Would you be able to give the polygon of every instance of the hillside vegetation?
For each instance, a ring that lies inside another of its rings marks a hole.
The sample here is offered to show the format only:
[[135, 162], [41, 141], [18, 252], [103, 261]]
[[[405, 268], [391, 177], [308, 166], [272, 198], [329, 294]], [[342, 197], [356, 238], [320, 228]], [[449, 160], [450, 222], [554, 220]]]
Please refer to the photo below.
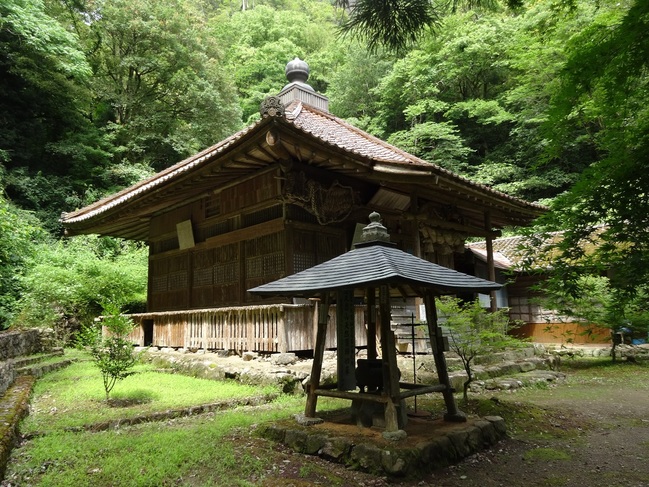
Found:
[[[642, 296], [649, 268], [647, 242], [649, 134], [649, 6], [640, 0], [528, 0], [524, 2], [474, 2], [431, 0], [436, 16], [397, 51], [376, 42], [368, 49], [368, 36], [341, 33], [356, 13], [322, 0], [260, 0], [253, 2], [198, 0], [7, 0], [0, 4], [0, 317], [0, 328], [16, 323], [82, 321], [101, 309], [102, 299], [141, 303], [145, 281], [145, 252], [134, 244], [96, 238], [81, 246], [63, 240], [58, 220], [61, 212], [74, 210], [169, 166], [256, 120], [260, 101], [283, 88], [285, 63], [297, 56], [310, 63], [312, 87], [329, 97], [332, 113], [424, 159], [513, 196], [550, 204], [553, 210], [536, 231], [566, 230], [565, 245], [556, 252], [558, 278], [567, 293], [577, 293], [580, 275], [614, 266], [617, 272], [608, 284], [617, 304]], [[574, 250], [594, 225], [606, 224], [603, 249], [577, 270], [573, 264], [586, 258]], [[82, 290], [63, 275], [73, 269], [85, 281], [113, 282], [111, 289]], [[362, 32], [371, 32], [372, 25], [359, 24]], [[65, 261], [64, 252], [81, 257]], [[379, 4], [366, 0], [369, 9]]]

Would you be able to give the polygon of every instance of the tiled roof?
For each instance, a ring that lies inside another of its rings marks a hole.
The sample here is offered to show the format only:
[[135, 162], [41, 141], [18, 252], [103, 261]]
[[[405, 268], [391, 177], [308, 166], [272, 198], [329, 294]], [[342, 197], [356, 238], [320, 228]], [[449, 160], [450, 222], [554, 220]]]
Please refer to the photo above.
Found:
[[[504, 238], [494, 239], [492, 243], [494, 258], [494, 265], [499, 268], [504, 269], [511, 269], [517, 267], [523, 257], [523, 253], [520, 249], [525, 242], [525, 238], [521, 236], [514, 236]], [[467, 243], [466, 247], [481, 259], [486, 261], [486, 241]]]
[[[359, 164], [364, 165], [371, 171], [386, 178], [396, 175], [402, 178], [412, 178], [413, 183], [422, 182], [421, 176], [432, 178], [432, 182], [443, 179], [456, 193], [465, 193], [475, 200], [477, 196], [500, 202], [529, 219], [541, 214], [546, 207], [515, 198], [457, 175], [432, 163], [422, 160], [383, 141], [363, 131], [328, 113], [296, 100], [286, 107], [284, 116], [264, 118], [215, 145], [200, 152], [143, 181], [79, 210], [62, 215], [61, 220], [65, 227], [92, 232], [95, 220], [117, 211], [127, 208], [130, 203], [136, 200], [141, 202], [162, 187], [168, 188], [178, 180], [209, 164], [228, 164], [223, 155], [243, 142], [254, 137], [263, 137], [265, 129], [274, 123], [287, 128], [294, 127], [301, 135], [311, 135], [316, 143], [346, 155]], [[142, 232], [144, 228], [140, 222], [138, 232]], [[125, 227], [134, 223], [124, 223]]]
[[249, 290], [253, 294], [263, 295], [300, 296], [310, 296], [341, 289], [352, 289], [390, 285], [407, 286], [411, 289], [430, 288], [442, 294], [451, 294], [461, 291], [487, 292], [499, 289], [502, 285], [437, 265], [409, 254], [388, 244], [373, 242], [362, 245], [328, 261], [287, 277]]
[[287, 108], [287, 119], [302, 130], [313, 135], [324, 142], [344, 150], [373, 160], [397, 163], [414, 164], [430, 164], [420, 160], [353, 126], [338, 118], [299, 102], [294, 102]]
[[63, 214], [61, 220], [63, 224], [82, 221], [93, 217], [121, 204], [125, 203], [139, 195], [153, 190], [165, 183], [171, 181], [181, 175], [189, 172], [193, 169], [210, 160], [247, 134], [247, 133], [259, 123], [250, 126], [238, 132], [218, 143], [194, 155], [189, 157], [150, 177], [107, 197], [103, 198], [92, 204], [73, 212]]
[[415, 166], [420, 169], [427, 169], [441, 176], [446, 177], [484, 192], [540, 210], [546, 209], [543, 205], [527, 202], [493, 189], [488, 186], [477, 183], [443, 168], [432, 162], [423, 160], [363, 131], [332, 115], [295, 100], [286, 108], [286, 119], [305, 132], [309, 133], [326, 143], [353, 154], [361, 156], [376, 162], [382, 162], [398, 166], [411, 167]]

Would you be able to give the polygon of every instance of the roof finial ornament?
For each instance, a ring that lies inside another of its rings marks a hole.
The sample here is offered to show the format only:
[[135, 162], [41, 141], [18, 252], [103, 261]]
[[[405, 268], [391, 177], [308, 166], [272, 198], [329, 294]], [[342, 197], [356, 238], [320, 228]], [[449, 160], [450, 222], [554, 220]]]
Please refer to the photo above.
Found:
[[361, 243], [370, 242], [386, 242], [390, 243], [390, 237], [385, 226], [381, 225], [381, 217], [379, 213], [374, 211], [369, 215], [370, 223], [365, 227], [363, 229], [360, 240]]
[[285, 72], [288, 82], [278, 95], [285, 106], [289, 107], [293, 102], [297, 101], [324, 111], [328, 113], [328, 99], [323, 95], [315, 91], [307, 82], [309, 78], [310, 70], [308, 64], [296, 56], [292, 61], [288, 62], [285, 68]]
[[287, 64], [285, 70], [285, 74], [289, 82], [297, 82], [305, 83], [308, 79], [310, 72], [308, 64], [305, 61], [301, 60], [297, 57], [296, 57]]
[[308, 64], [296, 57], [286, 65], [285, 74], [289, 82], [287, 86], [293, 84], [297, 84], [309, 91], [314, 91], [313, 89], [307, 82], [310, 72]]

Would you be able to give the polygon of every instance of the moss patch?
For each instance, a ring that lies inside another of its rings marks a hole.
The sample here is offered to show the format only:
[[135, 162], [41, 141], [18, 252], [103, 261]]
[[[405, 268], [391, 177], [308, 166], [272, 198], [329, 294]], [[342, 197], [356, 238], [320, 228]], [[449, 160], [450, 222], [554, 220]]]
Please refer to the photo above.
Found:
[[29, 401], [35, 379], [33, 376], [21, 376], [14, 381], [13, 385], [9, 387], [0, 401], [0, 478], [4, 475], [17, 432], [19, 421], [28, 413]]

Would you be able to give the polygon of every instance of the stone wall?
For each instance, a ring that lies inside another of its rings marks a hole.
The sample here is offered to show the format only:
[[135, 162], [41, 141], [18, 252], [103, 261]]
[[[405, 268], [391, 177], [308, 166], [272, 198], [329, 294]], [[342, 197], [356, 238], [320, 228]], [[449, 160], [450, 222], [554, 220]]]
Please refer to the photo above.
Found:
[[15, 379], [16, 375], [13, 360], [6, 360], [1, 362], [0, 363], [0, 396], [4, 395], [6, 391], [13, 383]]
[[35, 329], [26, 329], [24, 330], [0, 332], [0, 361], [4, 361], [11, 358], [36, 354], [46, 351], [50, 347], [45, 342], [48, 335], [45, 330]]
[[8, 387], [14, 382], [16, 375], [13, 358], [27, 356], [50, 351], [52, 348], [52, 335], [48, 330], [34, 329], [26, 329], [24, 330], [0, 332], [0, 397], [4, 394]]

